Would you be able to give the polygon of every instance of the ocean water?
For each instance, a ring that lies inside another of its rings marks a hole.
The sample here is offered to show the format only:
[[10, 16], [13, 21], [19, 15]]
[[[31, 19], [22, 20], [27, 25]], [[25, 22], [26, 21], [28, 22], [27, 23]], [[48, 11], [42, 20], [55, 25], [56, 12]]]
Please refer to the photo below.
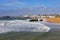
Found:
[[[40, 22], [43, 23], [44, 25], [49, 26], [51, 29], [49, 32], [13, 32], [12, 30], [11, 32], [6, 32], [6, 33], [0, 33], [0, 40], [60, 40], [60, 24], [56, 24], [56, 23]], [[0, 20], [0, 22], [3, 22]], [[4, 28], [5, 29], [6, 27]], [[6, 21], [6, 20], [5, 20]], [[3, 26], [3, 25], [2, 26]], [[5, 25], [4, 25], [5, 26]], [[6, 30], [7, 30], [7, 29]], [[1, 31], [1, 30], [0, 30]]]

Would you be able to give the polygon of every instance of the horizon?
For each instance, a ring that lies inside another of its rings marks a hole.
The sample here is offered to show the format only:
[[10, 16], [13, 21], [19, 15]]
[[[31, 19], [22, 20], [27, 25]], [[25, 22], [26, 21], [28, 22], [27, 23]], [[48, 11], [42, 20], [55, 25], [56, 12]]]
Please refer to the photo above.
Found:
[[0, 16], [17, 16], [24, 15], [28, 15], [41, 14], [60, 14], [60, 0], [0, 0]]

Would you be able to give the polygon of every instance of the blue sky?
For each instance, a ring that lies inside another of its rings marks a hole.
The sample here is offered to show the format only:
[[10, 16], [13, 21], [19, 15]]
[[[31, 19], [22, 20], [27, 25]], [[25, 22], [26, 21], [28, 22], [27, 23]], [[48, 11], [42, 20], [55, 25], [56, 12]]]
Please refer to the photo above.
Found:
[[[59, 14], [60, 12], [59, 13], [60, 9], [60, 0], [0, 0], [0, 16], [8, 16], [6, 15], [11, 16], [16, 16], [28, 14], [44, 14], [42, 13], [46, 14], [44, 13], [51, 14], [49, 13], [54, 14]], [[44, 12], [44, 10], [45, 10], [45, 11]]]

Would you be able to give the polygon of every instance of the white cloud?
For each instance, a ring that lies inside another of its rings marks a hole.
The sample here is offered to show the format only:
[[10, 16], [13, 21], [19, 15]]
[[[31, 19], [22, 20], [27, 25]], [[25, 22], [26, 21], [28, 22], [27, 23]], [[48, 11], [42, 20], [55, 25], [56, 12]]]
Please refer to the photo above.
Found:
[[26, 6], [26, 3], [16, 0], [7, 0], [7, 4], [6, 2], [1, 4], [0, 7], [2, 7], [7, 8], [5, 7], [13, 8], [20, 7], [18, 8]]

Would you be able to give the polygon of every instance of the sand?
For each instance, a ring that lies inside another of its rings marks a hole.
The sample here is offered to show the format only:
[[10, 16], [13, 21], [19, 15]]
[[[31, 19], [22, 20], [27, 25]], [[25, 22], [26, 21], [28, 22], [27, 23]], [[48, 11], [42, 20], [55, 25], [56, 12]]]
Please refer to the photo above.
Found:
[[54, 18], [46, 18], [47, 20], [47, 22], [59, 23], [60, 23], [60, 18], [56, 18], [58, 17]]

